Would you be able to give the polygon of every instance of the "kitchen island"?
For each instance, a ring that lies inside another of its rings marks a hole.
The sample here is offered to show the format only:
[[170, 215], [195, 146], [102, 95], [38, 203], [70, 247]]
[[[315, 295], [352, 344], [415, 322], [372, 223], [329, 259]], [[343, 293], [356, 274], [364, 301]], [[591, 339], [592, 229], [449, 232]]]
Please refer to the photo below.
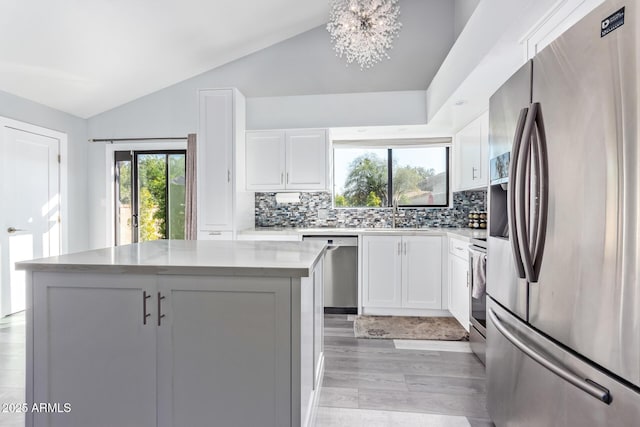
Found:
[[18, 268], [27, 270], [27, 362], [26, 395], [28, 405], [47, 403], [58, 411], [26, 412], [26, 426], [139, 426], [309, 426], [322, 377], [323, 271], [324, 244], [308, 242], [172, 241], [155, 241], [19, 263]]

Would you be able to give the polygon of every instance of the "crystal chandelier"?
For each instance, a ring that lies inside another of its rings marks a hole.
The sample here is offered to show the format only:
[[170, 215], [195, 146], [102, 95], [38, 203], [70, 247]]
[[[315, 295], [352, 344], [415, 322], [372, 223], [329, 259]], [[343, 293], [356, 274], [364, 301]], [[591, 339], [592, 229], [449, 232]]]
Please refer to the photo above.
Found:
[[327, 27], [337, 55], [341, 57], [345, 56], [348, 64], [355, 61], [359, 64], [361, 69], [371, 67], [385, 57], [390, 58], [387, 51], [392, 48], [393, 39], [397, 37], [402, 26], [398, 19], [400, 12], [397, 0], [331, 0], [330, 18]]

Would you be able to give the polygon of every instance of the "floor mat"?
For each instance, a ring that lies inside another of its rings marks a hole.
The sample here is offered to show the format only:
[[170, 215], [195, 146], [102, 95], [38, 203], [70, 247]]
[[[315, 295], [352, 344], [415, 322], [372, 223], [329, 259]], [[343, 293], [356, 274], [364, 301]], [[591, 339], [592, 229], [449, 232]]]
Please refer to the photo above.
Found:
[[440, 340], [445, 341], [468, 341], [468, 334], [454, 317], [418, 317], [396, 316], [357, 316], [354, 322], [354, 333], [357, 338], [386, 339]]

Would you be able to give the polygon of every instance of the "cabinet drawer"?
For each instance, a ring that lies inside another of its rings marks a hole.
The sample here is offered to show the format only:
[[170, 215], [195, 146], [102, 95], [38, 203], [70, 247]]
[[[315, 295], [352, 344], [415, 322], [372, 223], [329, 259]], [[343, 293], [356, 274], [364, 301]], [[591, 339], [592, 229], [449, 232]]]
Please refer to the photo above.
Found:
[[469, 243], [462, 240], [455, 239], [450, 237], [449, 242], [449, 250], [450, 254], [454, 255], [463, 259], [468, 260], [468, 249]]

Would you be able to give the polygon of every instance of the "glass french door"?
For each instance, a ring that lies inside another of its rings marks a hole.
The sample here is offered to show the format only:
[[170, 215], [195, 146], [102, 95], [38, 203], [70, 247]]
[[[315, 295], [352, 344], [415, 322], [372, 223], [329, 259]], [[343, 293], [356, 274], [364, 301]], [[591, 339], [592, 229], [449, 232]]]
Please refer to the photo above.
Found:
[[163, 151], [115, 151], [115, 242], [118, 245], [162, 239], [185, 239], [185, 190], [186, 150], [165, 150]]

